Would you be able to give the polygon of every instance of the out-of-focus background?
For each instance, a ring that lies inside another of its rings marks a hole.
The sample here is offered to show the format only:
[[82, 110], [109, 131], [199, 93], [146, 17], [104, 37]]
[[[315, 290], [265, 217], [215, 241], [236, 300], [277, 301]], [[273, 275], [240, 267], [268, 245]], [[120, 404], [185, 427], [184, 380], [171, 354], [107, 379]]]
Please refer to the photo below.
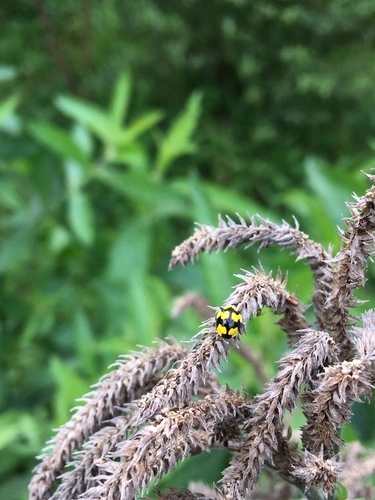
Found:
[[[198, 331], [201, 318], [194, 310], [186, 310], [177, 318], [170, 317], [175, 297], [196, 290], [212, 305], [219, 306], [239, 280], [233, 275], [260, 263], [268, 271], [289, 270], [289, 291], [296, 289], [299, 298], [309, 304], [312, 287], [309, 270], [286, 252], [268, 248], [258, 255], [255, 248], [202, 257], [198, 263], [168, 272], [169, 255], [174, 247], [194, 231], [194, 221], [216, 225], [218, 214], [260, 214], [277, 222], [299, 220], [301, 229], [322, 243], [339, 248], [337, 225], [341, 227], [353, 191], [362, 195], [369, 185], [361, 172], [375, 167], [375, 2], [371, 0], [290, 1], [200, 0], [75, 1], [43, 0], [4, 0], [0, 6], [0, 238], [0, 498], [15, 500], [26, 498], [26, 487], [38, 453], [55, 428], [70, 418], [70, 408], [121, 354], [169, 335], [187, 341]], [[285, 351], [287, 340], [268, 311], [251, 323], [245, 340], [264, 361], [268, 376], [275, 374], [275, 362]], [[168, 483], [184, 486], [191, 478], [216, 481], [228, 456], [220, 451], [207, 457], [197, 457], [181, 467]], [[256, 393], [262, 387], [249, 367], [235, 351], [222, 369], [221, 380]], [[345, 438], [373, 442], [375, 410], [370, 405], [357, 405], [353, 424], [344, 429]], [[375, 291], [374, 268], [369, 268], [369, 283], [359, 296], [370, 300]], [[303, 415], [297, 412], [295, 427], [303, 423]]]

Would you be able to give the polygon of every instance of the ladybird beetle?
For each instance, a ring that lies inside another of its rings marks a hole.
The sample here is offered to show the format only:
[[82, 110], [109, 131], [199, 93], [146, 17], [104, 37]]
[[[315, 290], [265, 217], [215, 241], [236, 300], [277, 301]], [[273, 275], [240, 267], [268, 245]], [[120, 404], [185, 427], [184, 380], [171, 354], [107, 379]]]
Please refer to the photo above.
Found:
[[242, 332], [244, 326], [242, 316], [237, 307], [233, 305], [228, 305], [220, 307], [216, 315], [216, 330], [217, 334], [223, 338], [228, 339], [234, 338], [238, 333]]

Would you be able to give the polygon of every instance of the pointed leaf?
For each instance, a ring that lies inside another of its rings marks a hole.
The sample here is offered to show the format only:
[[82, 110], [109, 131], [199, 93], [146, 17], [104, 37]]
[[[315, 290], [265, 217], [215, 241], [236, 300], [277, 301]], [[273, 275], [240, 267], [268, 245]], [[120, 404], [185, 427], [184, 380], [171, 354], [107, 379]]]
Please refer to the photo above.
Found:
[[195, 149], [195, 144], [192, 142], [191, 137], [196, 128], [201, 111], [201, 103], [202, 95], [199, 93], [195, 93], [190, 98], [184, 110], [179, 117], [175, 120], [160, 147], [155, 169], [160, 173], [165, 172], [176, 158], [184, 154], [194, 153]]
[[59, 110], [68, 116], [76, 120], [88, 128], [101, 139], [105, 142], [113, 142], [113, 137], [116, 132], [117, 128], [115, 130], [109, 115], [101, 108], [89, 102], [77, 98], [61, 95], [56, 99], [55, 103]]
[[86, 194], [79, 190], [69, 190], [68, 207], [68, 219], [71, 227], [74, 233], [80, 242], [87, 246], [91, 245], [94, 239], [94, 229], [92, 208], [89, 199]]
[[56, 424], [62, 424], [70, 419], [70, 410], [74, 404], [75, 400], [87, 392], [87, 381], [85, 381], [71, 368], [65, 363], [56, 357], [51, 360], [51, 371], [56, 384], [57, 384], [57, 389], [55, 392], [55, 398], [54, 403]]
[[72, 136], [74, 141], [80, 149], [89, 159], [93, 152], [94, 145], [92, 136], [87, 129], [87, 128], [78, 123], [74, 123], [72, 130]]
[[119, 129], [124, 122], [129, 105], [131, 92], [131, 88], [132, 84], [130, 75], [127, 71], [121, 74], [116, 83], [113, 95], [111, 104], [110, 113], [112, 120], [113, 124]]
[[164, 113], [160, 111], [156, 110], [148, 113], [142, 116], [133, 122], [126, 130], [123, 135], [123, 140], [129, 141], [133, 140], [143, 133], [151, 128], [155, 125], [164, 117]]
[[138, 207], [147, 208], [150, 217], [183, 216], [190, 215], [190, 211], [187, 204], [186, 199], [179, 191], [169, 184], [156, 182], [146, 173], [140, 172], [131, 172], [121, 173], [113, 171], [107, 169], [96, 172], [96, 178], [124, 196], [131, 201]]
[[135, 219], [134, 223], [129, 223], [119, 231], [118, 236], [111, 249], [109, 255], [109, 262], [107, 272], [108, 279], [113, 282], [133, 282], [145, 275], [148, 265], [151, 240], [150, 229], [139, 219]]
[[64, 163], [65, 174], [66, 176], [67, 187], [69, 191], [76, 190], [80, 190], [83, 185], [87, 180], [88, 176], [87, 176], [86, 172], [79, 163], [73, 160], [69, 160]]
[[0, 450], [5, 448], [13, 442], [15, 442], [19, 434], [18, 421], [18, 414], [14, 411], [11, 411], [0, 414]]
[[325, 168], [319, 160], [312, 157], [310, 157], [305, 160], [305, 168], [307, 180], [311, 188], [320, 200], [321, 204], [325, 209], [327, 214], [327, 218], [331, 220], [335, 225], [342, 226], [342, 219], [345, 208], [345, 201], [350, 198], [351, 188], [342, 180], [342, 176], [335, 176], [331, 173], [329, 168]]
[[133, 141], [120, 146], [117, 149], [114, 153], [113, 161], [117, 163], [123, 164], [130, 167], [136, 171], [141, 171], [145, 172], [148, 171], [149, 160], [146, 152], [144, 147], [140, 143]]
[[30, 244], [31, 233], [30, 228], [25, 226], [20, 228], [7, 237], [3, 242], [0, 248], [0, 271], [3, 272], [16, 266], [26, 258]]
[[20, 101], [20, 96], [16, 94], [14, 94], [9, 97], [0, 103], [0, 124], [4, 123], [5, 120], [14, 112]]
[[85, 311], [81, 307], [77, 307], [74, 315], [75, 339], [75, 345], [80, 363], [86, 374], [94, 375], [93, 371], [95, 368], [95, 357], [94, 355], [95, 341], [89, 320]]
[[68, 133], [62, 129], [49, 123], [36, 122], [29, 125], [28, 129], [34, 138], [51, 150], [59, 154], [64, 158], [71, 158], [87, 168], [90, 168], [90, 163], [83, 150], [79, 147]]
[[[228, 260], [228, 256], [224, 256], [222, 252], [209, 255], [202, 255], [200, 262], [203, 271], [206, 288], [206, 295], [212, 303], [220, 304], [225, 297], [226, 293], [233, 285], [233, 277], [229, 270]], [[190, 178], [191, 191], [193, 200], [194, 219], [207, 224], [216, 224], [217, 219], [217, 215], [205, 193], [201, 182], [197, 175], [192, 174]], [[219, 277], [220, 285], [218, 288], [218, 278]]]

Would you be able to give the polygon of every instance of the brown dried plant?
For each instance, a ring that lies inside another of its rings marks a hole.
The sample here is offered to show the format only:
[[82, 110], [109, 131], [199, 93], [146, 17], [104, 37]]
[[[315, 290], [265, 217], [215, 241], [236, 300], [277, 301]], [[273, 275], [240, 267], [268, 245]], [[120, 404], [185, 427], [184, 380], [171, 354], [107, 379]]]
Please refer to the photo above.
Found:
[[[295, 498], [318, 499], [344, 497], [342, 483], [347, 491], [346, 498], [375, 498], [375, 489], [367, 480], [375, 471], [375, 452], [346, 451], [340, 430], [352, 418], [352, 402], [370, 398], [375, 378], [375, 310], [356, 316], [352, 311], [359, 304], [354, 295], [355, 289], [364, 285], [367, 265], [374, 251], [375, 207], [375, 185], [365, 193], [348, 205], [351, 216], [345, 220], [347, 230], [341, 234], [342, 246], [335, 256], [296, 227], [284, 222], [280, 225], [260, 218], [232, 220], [219, 218], [218, 227], [202, 225], [185, 241], [173, 250], [170, 268], [194, 261], [202, 251], [210, 252], [258, 244], [260, 249], [273, 245], [290, 249], [298, 260], [304, 260], [311, 270], [314, 284], [312, 302], [316, 321], [309, 323], [300, 300], [286, 289], [287, 282], [278, 271], [275, 277], [261, 270], [239, 274], [240, 281], [225, 302], [239, 308], [245, 326], [266, 307], [282, 317], [278, 322], [287, 335], [291, 350], [279, 361], [277, 375], [266, 384], [262, 393], [254, 397], [225, 388], [220, 388], [213, 372], [226, 357], [230, 348], [242, 346], [240, 335], [230, 340], [223, 339], [216, 332], [215, 317], [208, 316], [189, 351], [173, 340], [121, 359], [84, 399], [85, 404], [77, 409], [70, 422], [61, 427], [42, 456], [29, 486], [30, 500], [62, 500], [79, 499], [132, 500], [143, 494], [159, 479], [191, 455], [208, 452], [214, 447], [223, 447], [231, 451], [233, 457], [218, 484], [157, 492], [158, 498], [167, 500], [188, 499], [252, 499], [285, 500]], [[299, 435], [292, 435], [285, 415], [294, 411], [298, 403], [307, 420]], [[191, 295], [179, 301], [177, 310], [193, 304], [205, 316], [207, 310], [204, 299]], [[263, 380], [265, 374], [256, 355], [244, 347], [241, 352]], [[261, 471], [269, 475], [268, 487], [258, 488]], [[375, 176], [367, 176], [371, 183], [375, 183]]]

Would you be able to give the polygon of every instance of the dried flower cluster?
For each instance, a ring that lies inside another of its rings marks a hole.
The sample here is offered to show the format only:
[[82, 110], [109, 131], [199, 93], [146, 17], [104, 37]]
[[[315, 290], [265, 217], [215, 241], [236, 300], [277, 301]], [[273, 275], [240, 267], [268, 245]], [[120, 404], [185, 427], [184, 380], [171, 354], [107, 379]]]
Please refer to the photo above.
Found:
[[[367, 263], [374, 251], [375, 207], [375, 185], [349, 205], [351, 217], [345, 220], [347, 230], [341, 234], [342, 246], [335, 256], [298, 229], [284, 222], [280, 225], [261, 219], [219, 220], [218, 227], [203, 226], [173, 251], [170, 267], [193, 261], [202, 253], [258, 244], [260, 249], [272, 245], [288, 248], [311, 268], [314, 285], [312, 301], [315, 317], [313, 325], [307, 321], [304, 307], [296, 296], [288, 292], [280, 271], [274, 277], [261, 269], [239, 275], [241, 281], [224, 303], [238, 307], [246, 325], [266, 307], [282, 318], [278, 321], [288, 338], [291, 350], [279, 361], [277, 375], [266, 384], [263, 393], [254, 397], [219, 386], [213, 371], [226, 358], [230, 347], [237, 346], [264, 381], [265, 375], [257, 356], [241, 344], [240, 334], [229, 341], [217, 335], [214, 318], [208, 316], [192, 347], [188, 351], [172, 340], [120, 360], [86, 397], [69, 422], [60, 429], [41, 458], [29, 487], [30, 500], [64, 500], [77, 499], [133, 500], [190, 455], [209, 451], [213, 447], [226, 447], [234, 456], [217, 485], [193, 485], [188, 489], [158, 492], [158, 498], [167, 500], [190, 499], [273, 499], [306, 498], [312, 500], [334, 498], [338, 481], [346, 487], [348, 499], [375, 498], [375, 489], [365, 480], [375, 472], [375, 452], [366, 454], [358, 445], [345, 450], [340, 430], [352, 417], [351, 403], [370, 397], [375, 378], [375, 311], [370, 310], [359, 317], [354, 316], [352, 309], [356, 307], [355, 290], [364, 284]], [[301, 407], [307, 421], [301, 430], [299, 446], [293, 439], [284, 415], [295, 410], [298, 403]], [[204, 312], [204, 299], [191, 294], [178, 303], [175, 313], [190, 304]], [[269, 491], [257, 489], [262, 469], [271, 474]], [[375, 176], [367, 176], [374, 184]]]

